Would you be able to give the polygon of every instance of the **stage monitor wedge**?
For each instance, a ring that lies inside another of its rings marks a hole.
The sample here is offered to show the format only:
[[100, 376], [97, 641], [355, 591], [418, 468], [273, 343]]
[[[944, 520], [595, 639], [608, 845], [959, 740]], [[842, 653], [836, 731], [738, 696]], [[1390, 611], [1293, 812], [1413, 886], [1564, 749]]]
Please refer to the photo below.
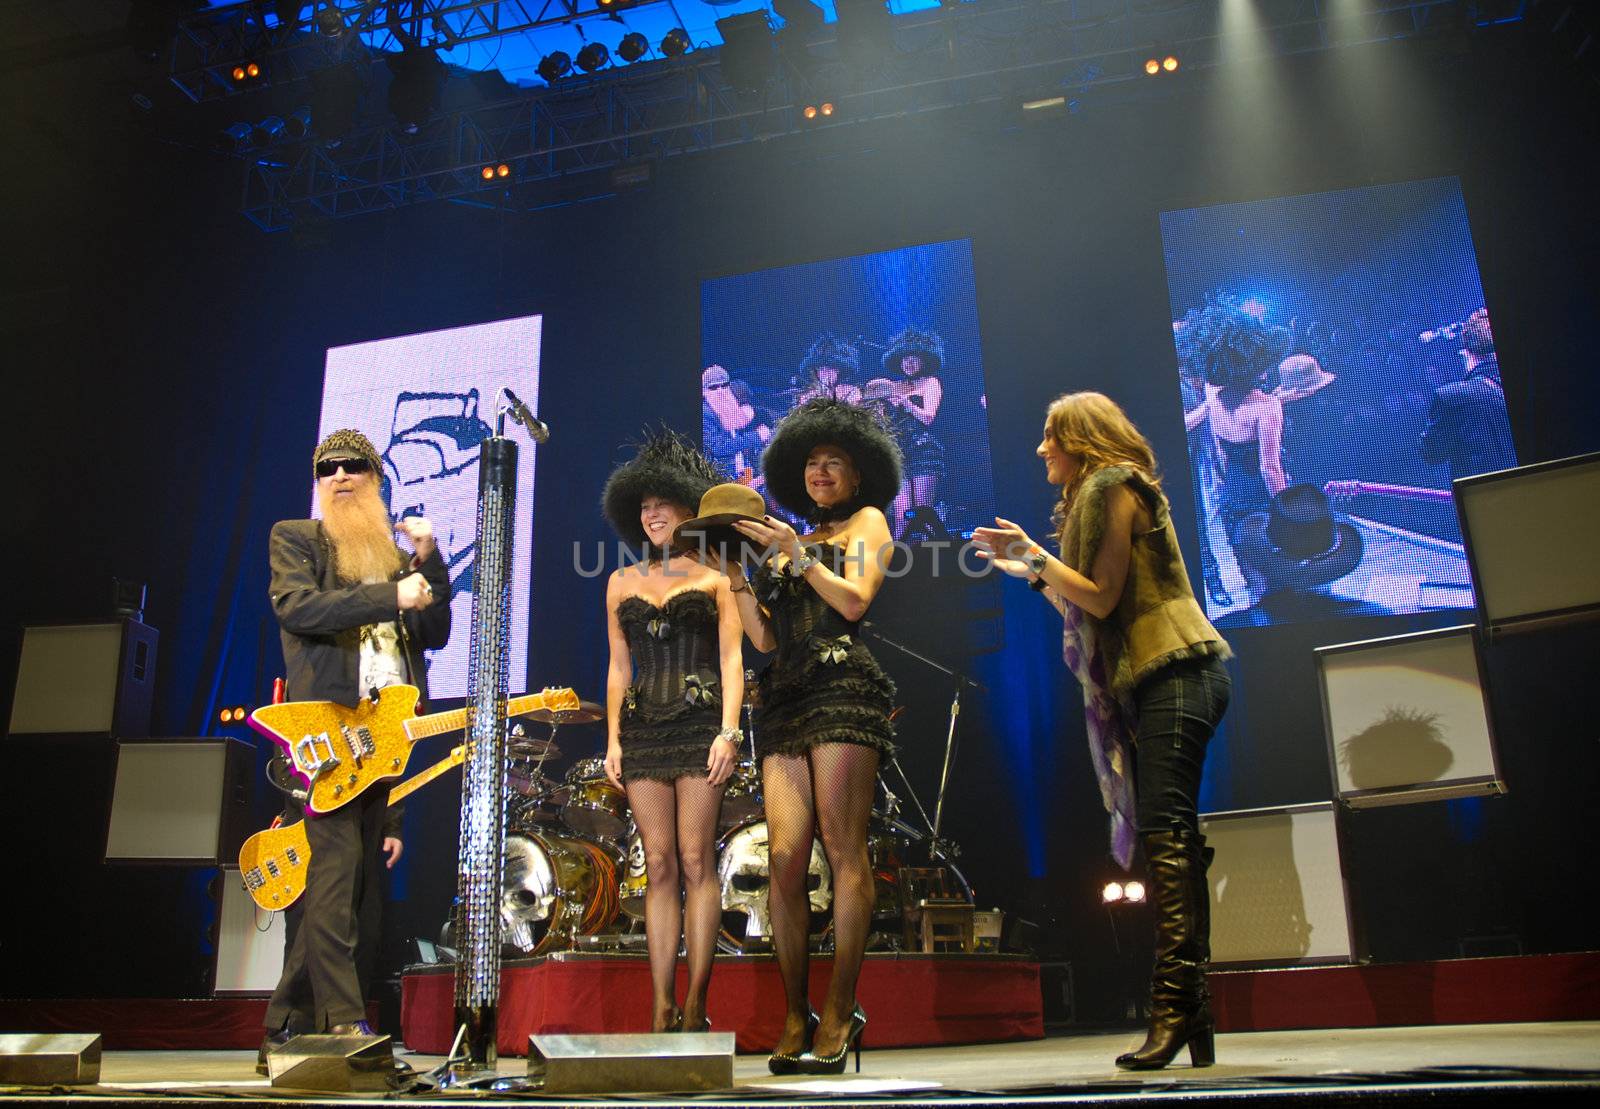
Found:
[[530, 1037], [527, 1074], [542, 1081], [543, 1094], [579, 1095], [618, 1092], [655, 1093], [727, 1090], [732, 1088], [734, 1035], [726, 1032], [664, 1034], [534, 1035]]
[[100, 1081], [102, 1038], [98, 1033], [7, 1034], [0, 1034], [0, 1086], [41, 1086], [94, 1085]]
[[9, 735], [75, 735], [141, 738], [149, 734], [159, 632], [137, 621], [131, 619], [107, 622], [25, 626], [9, 725]]
[[1454, 496], [1476, 592], [1481, 623], [1492, 633], [1528, 630], [1554, 622], [1600, 619], [1600, 469], [1600, 452], [1459, 479], [1453, 483]]
[[1355, 808], [1501, 794], [1507, 791], [1500, 772], [1481, 675], [1474, 625], [1461, 626], [1318, 648], [1315, 652], [1321, 690], [1331, 778], [1337, 799]]
[[1238, 968], [1354, 962], [1353, 927], [1344, 879], [1335, 806], [1330, 802], [1201, 814], [1201, 830], [1216, 853], [1208, 873], [1212, 910], [1212, 965]]

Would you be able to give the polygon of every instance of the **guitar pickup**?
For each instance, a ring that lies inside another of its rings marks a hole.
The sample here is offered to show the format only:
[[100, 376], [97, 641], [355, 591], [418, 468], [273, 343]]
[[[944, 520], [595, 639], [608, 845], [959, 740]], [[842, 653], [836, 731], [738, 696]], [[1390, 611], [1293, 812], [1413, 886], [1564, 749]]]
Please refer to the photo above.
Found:
[[353, 759], [356, 768], [361, 769], [363, 761], [363, 747], [358, 730], [342, 724], [340, 726], [341, 735]]
[[258, 868], [253, 868], [242, 873], [242, 878], [249, 890], [257, 890], [265, 885], [265, 879]]
[[300, 866], [300, 861], [297, 850], [293, 846], [285, 848], [284, 852], [289, 864], [296, 867]]
[[264, 865], [267, 871], [272, 877], [277, 878], [281, 876], [276, 861], [272, 859], [267, 859]]

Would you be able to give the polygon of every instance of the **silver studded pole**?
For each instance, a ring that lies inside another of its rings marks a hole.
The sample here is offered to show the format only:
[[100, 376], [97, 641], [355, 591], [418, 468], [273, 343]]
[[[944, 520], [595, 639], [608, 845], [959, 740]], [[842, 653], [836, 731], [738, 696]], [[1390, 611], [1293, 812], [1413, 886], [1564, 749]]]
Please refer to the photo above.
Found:
[[455, 1014], [462, 1045], [451, 1073], [464, 1078], [474, 1072], [494, 1069], [497, 1060], [496, 1039], [500, 979], [501, 923], [500, 914], [506, 797], [504, 749], [508, 684], [511, 573], [518, 446], [499, 433], [482, 442], [471, 636], [468, 670], [467, 721], [463, 769], [454, 932], [459, 949], [455, 978]]

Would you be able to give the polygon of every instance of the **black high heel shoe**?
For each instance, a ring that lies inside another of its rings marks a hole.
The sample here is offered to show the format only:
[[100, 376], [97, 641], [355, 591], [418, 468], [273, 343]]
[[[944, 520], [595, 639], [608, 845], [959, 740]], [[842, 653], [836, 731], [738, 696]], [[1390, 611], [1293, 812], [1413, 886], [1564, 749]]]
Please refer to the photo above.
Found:
[[809, 1010], [802, 1049], [799, 1054], [774, 1053], [769, 1058], [768, 1064], [770, 1073], [774, 1075], [786, 1075], [798, 1073], [800, 1061], [809, 1053], [815, 1033], [820, 1023], [820, 1018], [814, 1010]]
[[846, 1058], [853, 1047], [855, 1055], [855, 1072], [860, 1073], [861, 1042], [867, 1022], [867, 1016], [858, 1004], [851, 1014], [849, 1028], [844, 1042], [835, 1054], [821, 1055], [808, 1051], [799, 1058], [797, 1066], [800, 1073], [813, 1074], [844, 1074]]

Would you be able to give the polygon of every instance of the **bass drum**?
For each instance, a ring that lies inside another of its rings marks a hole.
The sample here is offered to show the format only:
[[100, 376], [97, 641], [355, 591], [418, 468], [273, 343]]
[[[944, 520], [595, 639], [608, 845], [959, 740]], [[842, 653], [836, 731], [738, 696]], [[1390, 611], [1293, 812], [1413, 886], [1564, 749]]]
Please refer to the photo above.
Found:
[[540, 955], [567, 947], [575, 935], [595, 935], [611, 925], [618, 915], [617, 861], [602, 847], [588, 840], [542, 832], [508, 835], [505, 848], [501, 918], [504, 943], [524, 955]]
[[[771, 946], [771, 923], [767, 905], [770, 870], [768, 833], [766, 820], [750, 820], [730, 830], [719, 840], [717, 871], [721, 890], [724, 925], [718, 945], [728, 952], [748, 952]], [[831, 872], [819, 837], [814, 837], [808, 871], [809, 906], [813, 914], [827, 914], [832, 902]]]
[[642, 921], [645, 916], [645, 906], [648, 884], [645, 855], [641, 835], [636, 829], [630, 833], [627, 842], [627, 850], [619, 887], [620, 911], [632, 919]]

